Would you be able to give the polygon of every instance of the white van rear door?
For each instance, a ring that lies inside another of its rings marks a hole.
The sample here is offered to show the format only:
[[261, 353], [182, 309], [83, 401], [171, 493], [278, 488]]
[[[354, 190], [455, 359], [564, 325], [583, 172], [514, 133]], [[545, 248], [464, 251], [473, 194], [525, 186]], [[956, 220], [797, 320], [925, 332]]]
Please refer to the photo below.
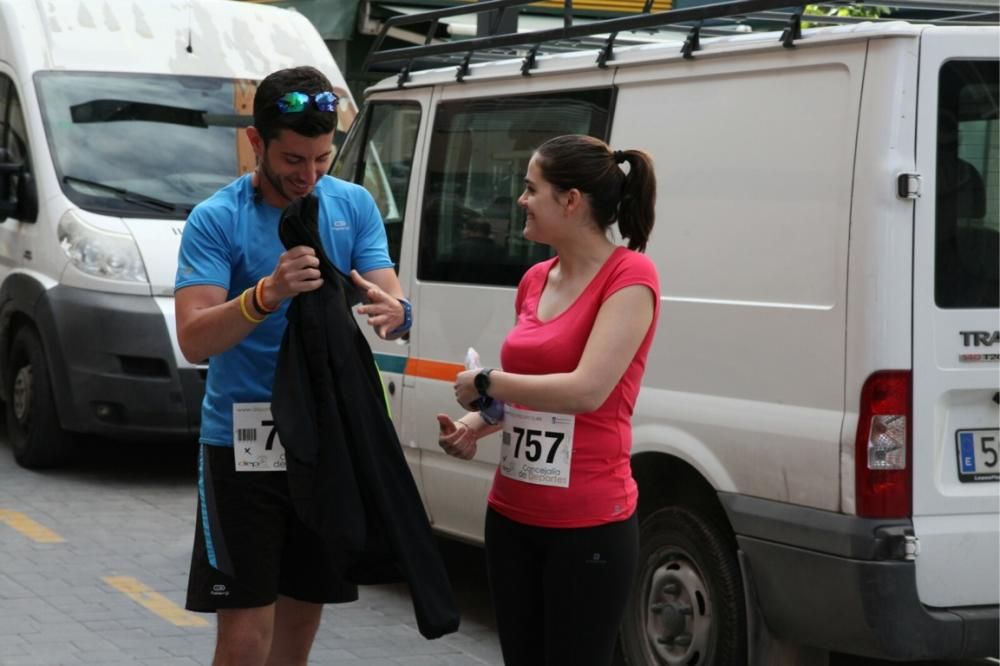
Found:
[[928, 28], [922, 35], [917, 123], [917, 170], [922, 176], [922, 193], [915, 206], [913, 313], [913, 522], [920, 549], [916, 564], [919, 599], [928, 606], [945, 608], [998, 603], [998, 481], [1000, 450], [998, 439], [998, 354], [1000, 350], [997, 302], [998, 196], [1000, 170], [997, 110], [998, 78], [998, 32], [992, 28]]

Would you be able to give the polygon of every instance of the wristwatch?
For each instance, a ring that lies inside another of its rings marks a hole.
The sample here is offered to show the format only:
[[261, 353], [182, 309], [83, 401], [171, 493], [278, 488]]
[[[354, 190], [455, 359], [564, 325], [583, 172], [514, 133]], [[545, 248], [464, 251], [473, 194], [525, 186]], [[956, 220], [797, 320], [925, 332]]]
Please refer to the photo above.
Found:
[[489, 375], [493, 372], [494, 368], [486, 368], [477, 373], [474, 379], [474, 385], [481, 397], [480, 402], [481, 408], [484, 408], [491, 404], [493, 399], [488, 394], [490, 386], [490, 379]]
[[408, 332], [411, 328], [413, 323], [412, 306], [408, 300], [404, 298], [398, 298], [398, 300], [403, 307], [404, 319], [403, 323], [398, 327], [392, 331], [389, 332], [389, 335], [393, 336]]

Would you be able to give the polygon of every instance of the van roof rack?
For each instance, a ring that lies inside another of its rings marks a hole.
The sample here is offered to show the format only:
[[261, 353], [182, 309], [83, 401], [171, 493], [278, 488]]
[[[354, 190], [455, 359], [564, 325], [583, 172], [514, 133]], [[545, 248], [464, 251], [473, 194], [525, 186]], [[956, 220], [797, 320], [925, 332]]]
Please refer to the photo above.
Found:
[[[523, 32], [503, 33], [499, 30], [510, 13], [540, 0], [488, 0], [465, 5], [395, 16], [384, 21], [365, 61], [364, 70], [398, 71], [397, 85], [404, 86], [411, 71], [457, 64], [456, 78], [461, 82], [473, 63], [523, 57], [522, 74], [530, 75], [538, 55], [598, 48], [597, 66], [605, 67], [612, 58], [615, 45], [648, 43], [664, 33], [685, 37], [682, 54], [689, 59], [699, 50], [699, 37], [750, 32], [753, 28], [782, 30], [780, 41], [786, 47], [793, 47], [801, 35], [801, 22], [819, 25], [897, 20], [942, 25], [998, 25], [1000, 21], [1000, 2], [996, 0], [897, 0], [868, 4], [846, 0], [822, 0], [817, 3], [789, 0], [741, 0], [652, 12], [653, 0], [645, 0], [642, 13], [573, 24], [572, 0], [563, 0], [563, 27]], [[463, 15], [478, 15], [487, 13], [488, 35], [444, 42], [437, 38], [438, 29], [444, 20]], [[386, 38], [395, 29], [427, 23], [423, 45], [382, 48]], [[870, 9], [871, 16], [837, 16], [837, 10], [851, 5]], [[803, 15], [807, 4], [819, 8], [823, 13]], [[892, 12], [887, 16], [881, 16], [883, 6]]]

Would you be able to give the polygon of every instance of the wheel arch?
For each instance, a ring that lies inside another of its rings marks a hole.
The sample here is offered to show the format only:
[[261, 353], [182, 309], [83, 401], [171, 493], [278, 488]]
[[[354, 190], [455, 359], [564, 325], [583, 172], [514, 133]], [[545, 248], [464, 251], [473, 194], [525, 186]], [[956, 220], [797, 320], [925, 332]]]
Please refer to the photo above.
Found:
[[49, 354], [49, 345], [44, 331], [39, 327], [36, 317], [37, 304], [46, 291], [45, 286], [32, 276], [24, 273], [13, 273], [0, 286], [0, 398], [8, 400], [6, 382], [1, 379], [6, 377], [8, 360], [12, 344], [17, 332], [21, 326], [27, 325], [32, 327], [38, 335], [47, 354]]
[[690, 463], [676, 456], [661, 452], [647, 451], [632, 456], [632, 472], [639, 489], [639, 522], [663, 506], [677, 505], [690, 507], [708, 515], [732, 536], [733, 529], [725, 510], [718, 496], [718, 491], [708, 479]]

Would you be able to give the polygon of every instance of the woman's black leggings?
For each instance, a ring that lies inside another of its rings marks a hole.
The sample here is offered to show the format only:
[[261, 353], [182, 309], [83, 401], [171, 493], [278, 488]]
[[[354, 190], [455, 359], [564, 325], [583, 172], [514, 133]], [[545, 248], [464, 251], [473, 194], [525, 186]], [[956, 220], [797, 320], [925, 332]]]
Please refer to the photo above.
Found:
[[618, 629], [629, 595], [638, 557], [638, 526], [636, 514], [624, 521], [584, 528], [544, 528], [517, 523], [488, 508], [485, 530], [486, 550], [491, 591], [497, 616], [498, 631], [505, 666], [610, 666]]

